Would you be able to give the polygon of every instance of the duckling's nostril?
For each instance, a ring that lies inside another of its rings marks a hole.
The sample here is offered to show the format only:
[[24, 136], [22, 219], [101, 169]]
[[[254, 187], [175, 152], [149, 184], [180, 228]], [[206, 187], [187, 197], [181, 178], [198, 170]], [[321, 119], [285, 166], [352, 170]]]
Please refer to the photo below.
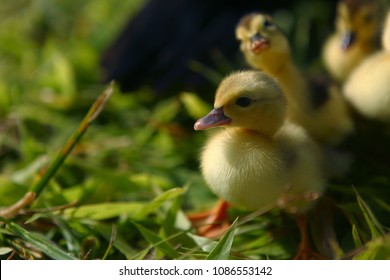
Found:
[[261, 52], [262, 50], [268, 47], [269, 47], [269, 43], [268, 39], [267, 39], [258, 33], [256, 33], [250, 37], [251, 48], [250, 49], [252, 52], [257, 53]]
[[231, 119], [224, 115], [223, 109], [221, 106], [220, 108], [216, 108], [209, 112], [207, 115], [200, 119], [195, 122], [194, 126], [194, 130], [204, 130], [210, 128], [229, 124], [231, 121]]
[[253, 43], [262, 39], [263, 39], [265, 38], [258, 33], [255, 34], [250, 37], [250, 42]]

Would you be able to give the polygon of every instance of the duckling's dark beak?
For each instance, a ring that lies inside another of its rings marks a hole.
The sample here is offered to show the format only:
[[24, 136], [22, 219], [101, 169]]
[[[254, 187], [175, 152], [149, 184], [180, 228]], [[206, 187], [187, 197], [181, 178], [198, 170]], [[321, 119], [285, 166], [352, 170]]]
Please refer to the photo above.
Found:
[[231, 120], [231, 119], [224, 115], [223, 108], [224, 107], [222, 107], [211, 110], [207, 115], [200, 119], [196, 121], [194, 125], [194, 129], [197, 130], [203, 130], [214, 127], [230, 124]]
[[259, 53], [263, 50], [269, 47], [269, 40], [264, 37], [257, 33], [250, 37], [251, 49], [251, 51], [257, 54], [258, 53]]
[[356, 33], [351, 31], [348, 31], [344, 33], [342, 38], [341, 41], [341, 47], [343, 51], [346, 51], [355, 43], [356, 39]]

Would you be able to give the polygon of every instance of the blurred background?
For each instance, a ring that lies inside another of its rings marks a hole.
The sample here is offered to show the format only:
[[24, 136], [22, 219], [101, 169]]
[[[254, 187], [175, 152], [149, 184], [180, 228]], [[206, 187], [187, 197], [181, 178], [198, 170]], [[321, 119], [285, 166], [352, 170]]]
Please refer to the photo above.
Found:
[[[306, 71], [322, 71], [321, 47], [325, 39], [334, 29], [335, 1], [320, 0], [316, 1], [217, 1], [141, 0], [123, 1], [83, 0], [77, 1], [47, 0], [3, 0], [0, 4], [0, 207], [6, 207], [17, 201], [39, 177], [39, 171], [49, 164], [79, 124], [90, 106], [112, 78], [119, 81], [113, 97], [34, 204], [22, 214], [0, 225], [0, 259], [35, 259], [60, 258], [65, 255], [53, 255], [53, 251], [84, 259], [205, 259], [209, 251], [203, 238], [196, 236], [184, 214], [210, 208], [216, 200], [201, 178], [198, 165], [198, 155], [207, 134], [193, 132], [193, 122], [211, 108], [215, 88], [222, 77], [229, 72], [247, 67], [239, 54], [234, 32], [236, 20], [249, 11], [263, 10], [272, 14], [291, 42], [295, 61]], [[354, 166], [352, 173], [330, 184], [328, 196], [336, 200], [332, 212], [338, 218], [329, 225], [334, 232], [334, 251], [337, 257], [358, 256], [365, 258], [389, 258], [389, 239], [387, 234], [390, 223], [390, 193], [389, 166], [365, 162], [360, 166]], [[290, 259], [294, 254], [299, 235], [292, 219], [275, 210], [240, 226], [229, 258], [250, 259]], [[355, 250], [371, 248], [368, 244], [380, 236], [384, 241], [363, 255], [353, 254]], [[61, 212], [51, 208], [74, 203], [79, 207], [65, 207]], [[247, 214], [238, 209], [231, 209], [232, 220], [239, 214]], [[32, 243], [31, 234], [42, 243]]]

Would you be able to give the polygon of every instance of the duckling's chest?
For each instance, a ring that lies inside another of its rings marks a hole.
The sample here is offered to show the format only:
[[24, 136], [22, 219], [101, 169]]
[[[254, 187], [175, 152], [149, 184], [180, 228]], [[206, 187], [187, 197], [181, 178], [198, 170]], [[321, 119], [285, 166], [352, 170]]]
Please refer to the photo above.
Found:
[[203, 151], [201, 159], [201, 165], [203, 176], [213, 192], [222, 198], [234, 204], [250, 209], [258, 209], [276, 201], [287, 186], [286, 162], [281, 151], [271, 141], [250, 135], [243, 135], [231, 134], [224, 131], [214, 136], [206, 145]]

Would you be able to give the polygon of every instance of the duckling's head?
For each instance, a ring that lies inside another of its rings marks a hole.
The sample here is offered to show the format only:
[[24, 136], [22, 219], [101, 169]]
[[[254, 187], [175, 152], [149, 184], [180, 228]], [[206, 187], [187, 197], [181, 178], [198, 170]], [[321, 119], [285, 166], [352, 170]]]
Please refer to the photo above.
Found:
[[236, 28], [236, 37], [240, 42], [240, 49], [243, 53], [248, 63], [255, 68], [263, 68], [269, 65], [280, 64], [276, 62], [284, 63], [290, 56], [290, 50], [287, 38], [275, 24], [271, 16], [259, 13], [252, 13], [243, 17], [239, 22]]
[[218, 126], [231, 127], [258, 132], [268, 136], [272, 136], [277, 132], [284, 122], [286, 113], [286, 102], [282, 91], [275, 80], [263, 72], [257, 71], [244, 71], [234, 73], [225, 78], [220, 84], [216, 92], [214, 108], [210, 113], [196, 122], [194, 126], [194, 130], [202, 130]]
[[380, 29], [379, 4], [373, 0], [344, 0], [339, 2], [337, 7], [336, 28], [341, 37], [340, 46], [343, 51], [346, 51], [357, 43], [374, 43]]
[[384, 24], [384, 27], [382, 35], [382, 45], [385, 50], [389, 52], [390, 52], [390, 9], [387, 14], [386, 20]]

